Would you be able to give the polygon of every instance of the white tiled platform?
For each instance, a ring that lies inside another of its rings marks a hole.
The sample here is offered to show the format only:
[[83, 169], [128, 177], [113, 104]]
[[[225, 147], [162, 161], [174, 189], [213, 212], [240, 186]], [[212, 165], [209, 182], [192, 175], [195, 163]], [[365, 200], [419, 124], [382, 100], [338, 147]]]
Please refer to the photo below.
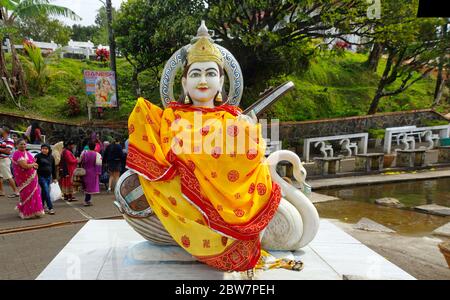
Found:
[[[204, 280], [219, 279], [241, 279], [240, 273], [230, 273], [218, 271], [198, 262], [180, 247], [170, 246], [157, 246], [146, 241], [138, 234], [123, 220], [91, 220], [82, 228], [36, 279], [181, 279], [185, 280], [192, 279]], [[321, 221], [319, 232], [313, 242], [303, 249], [293, 252], [272, 252], [276, 256], [300, 258], [304, 263], [304, 269], [298, 272], [281, 269], [256, 272], [256, 279], [286, 279], [290, 280], [303, 279], [317, 279], [340, 280], [346, 275], [352, 278], [383, 279], [413, 279], [415, 278], [373, 251], [325, 219]]]

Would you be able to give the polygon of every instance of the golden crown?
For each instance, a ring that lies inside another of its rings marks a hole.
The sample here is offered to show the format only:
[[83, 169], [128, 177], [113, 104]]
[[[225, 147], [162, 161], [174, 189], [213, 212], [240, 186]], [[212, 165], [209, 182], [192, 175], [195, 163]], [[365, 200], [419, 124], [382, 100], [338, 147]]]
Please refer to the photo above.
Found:
[[221, 53], [217, 47], [211, 42], [209, 38], [205, 37], [200, 37], [191, 47], [188, 51], [187, 57], [187, 61], [188, 65], [197, 62], [202, 62], [213, 61], [217, 63], [220, 67], [224, 67], [223, 57]]

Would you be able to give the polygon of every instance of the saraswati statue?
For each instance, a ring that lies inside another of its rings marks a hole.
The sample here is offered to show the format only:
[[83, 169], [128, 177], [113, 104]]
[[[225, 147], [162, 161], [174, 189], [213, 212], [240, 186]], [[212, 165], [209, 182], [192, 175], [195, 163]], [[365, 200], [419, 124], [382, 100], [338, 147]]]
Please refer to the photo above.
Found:
[[[161, 82], [161, 92], [164, 110], [140, 97], [129, 119], [129, 149], [127, 161], [128, 171], [122, 175], [116, 188], [116, 204], [126, 220], [134, 229], [148, 240], [161, 245], [179, 245], [198, 260], [219, 270], [247, 272], [250, 277], [254, 269], [283, 268], [297, 270], [302, 268], [302, 262], [283, 259], [274, 259], [266, 250], [296, 250], [308, 244], [314, 237], [318, 229], [319, 219], [316, 209], [302, 192], [283, 180], [276, 172], [276, 164], [285, 159], [294, 165], [294, 176], [301, 184], [305, 180], [306, 172], [296, 154], [290, 151], [280, 150], [265, 158], [266, 145], [261, 133], [261, 125], [252, 117], [243, 114], [238, 106], [243, 87], [242, 76], [239, 65], [233, 56], [224, 48], [213, 42], [203, 21], [193, 42], [175, 53], [165, 66]], [[173, 85], [176, 74], [182, 68], [182, 85], [184, 93], [178, 102], [173, 101]], [[225, 97], [224, 84], [225, 74], [229, 77], [230, 86], [229, 93]]]

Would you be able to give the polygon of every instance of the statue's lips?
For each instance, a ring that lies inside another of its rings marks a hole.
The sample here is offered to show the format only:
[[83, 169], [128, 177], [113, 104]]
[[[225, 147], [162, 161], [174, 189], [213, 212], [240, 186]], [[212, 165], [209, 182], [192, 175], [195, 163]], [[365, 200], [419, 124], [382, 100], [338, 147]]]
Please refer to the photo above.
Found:
[[197, 88], [197, 89], [203, 92], [207, 91], [208, 89], [208, 87], [201, 87]]

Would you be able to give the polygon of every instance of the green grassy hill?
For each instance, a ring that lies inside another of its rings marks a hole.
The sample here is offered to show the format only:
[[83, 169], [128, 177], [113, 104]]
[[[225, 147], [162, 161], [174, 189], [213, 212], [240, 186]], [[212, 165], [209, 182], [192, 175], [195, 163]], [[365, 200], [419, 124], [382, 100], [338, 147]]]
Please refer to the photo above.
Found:
[[[274, 86], [289, 79], [295, 83], [296, 89], [288, 94], [271, 109], [269, 115], [283, 121], [292, 120], [305, 120], [347, 116], [362, 115], [366, 113], [375, 90], [378, 79], [382, 71], [384, 61], [382, 61], [377, 74], [366, 71], [362, 64], [366, 59], [365, 55], [347, 52], [343, 55], [322, 56], [312, 60], [309, 70], [296, 74], [277, 78], [246, 91], [244, 95], [247, 104], [258, 98], [258, 94], [268, 86]], [[83, 69], [96, 70], [108, 69], [106, 65], [98, 62], [76, 60], [67, 58], [61, 59], [56, 57], [51, 60], [51, 68], [59, 74], [52, 80], [44, 96], [33, 93], [31, 99], [21, 99], [25, 110], [18, 110], [12, 103], [0, 102], [0, 111], [8, 111], [32, 117], [42, 117], [47, 119], [71, 121], [75, 122], [88, 119], [86, 105], [88, 99], [84, 92]], [[435, 82], [434, 78], [427, 78], [418, 82], [402, 94], [383, 99], [380, 104], [379, 111], [392, 111], [428, 108], [432, 101]], [[111, 120], [126, 120], [134, 105], [135, 101], [132, 91], [131, 77], [132, 69], [128, 62], [124, 59], [119, 58], [117, 62], [118, 72], [120, 108], [116, 110], [106, 110], [105, 118]], [[158, 84], [153, 76], [148, 72], [141, 74], [140, 79], [145, 96], [157, 104], [158, 94]], [[67, 102], [68, 96], [75, 96], [80, 100], [82, 108], [81, 114], [77, 116], [69, 116]], [[444, 111], [448, 107], [439, 107]]]
[[[369, 72], [364, 68], [363, 63], [367, 58], [365, 55], [346, 52], [344, 56], [321, 57], [312, 61], [309, 69], [301, 74], [288, 76], [273, 81], [273, 85], [285, 80], [292, 80], [295, 84], [296, 88], [271, 108], [270, 115], [286, 121], [303, 120], [353, 116], [366, 114], [376, 89], [378, 79], [383, 71], [385, 62], [383, 59], [378, 68], [378, 73]], [[426, 78], [416, 83], [403, 93], [394, 96], [383, 98], [380, 103], [378, 111], [383, 112], [429, 108], [432, 102], [435, 85], [435, 78]], [[446, 110], [446, 107], [440, 107], [441, 110]]]

